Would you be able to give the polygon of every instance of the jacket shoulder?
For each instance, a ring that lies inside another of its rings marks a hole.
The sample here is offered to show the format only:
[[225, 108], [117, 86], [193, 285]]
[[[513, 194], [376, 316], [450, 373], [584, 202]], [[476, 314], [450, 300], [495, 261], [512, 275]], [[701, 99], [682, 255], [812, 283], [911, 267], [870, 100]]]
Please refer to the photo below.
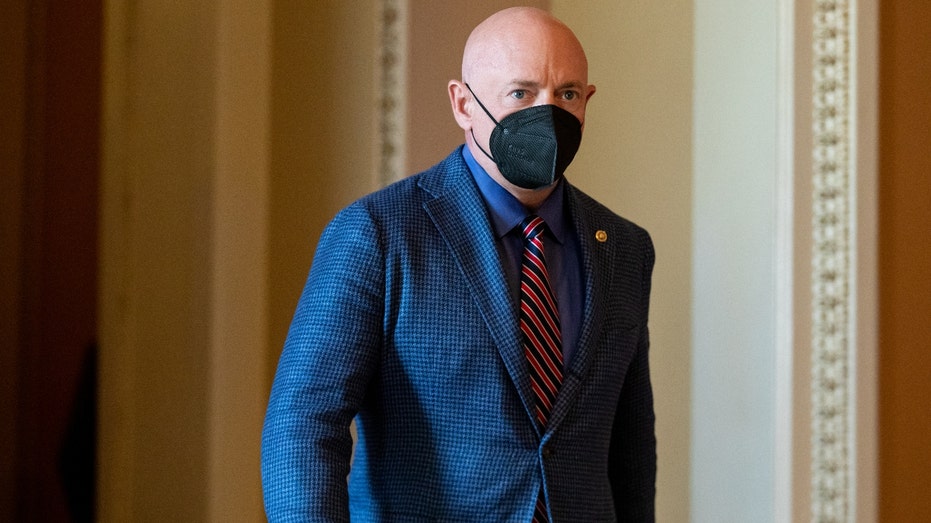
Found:
[[638, 242], [646, 244], [652, 252], [652, 240], [647, 230], [633, 221], [618, 214], [574, 185], [569, 184], [570, 207], [577, 218], [587, 224], [603, 228], [608, 227]]
[[447, 187], [458, 182], [462, 176], [469, 173], [468, 168], [462, 156], [461, 151], [462, 146], [459, 146], [444, 159], [429, 168], [390, 184], [361, 198], [353, 203], [365, 206], [377, 207], [396, 204], [399, 200], [408, 201], [419, 191], [425, 191], [424, 195], [417, 197], [418, 201], [426, 197], [435, 196], [445, 191]]

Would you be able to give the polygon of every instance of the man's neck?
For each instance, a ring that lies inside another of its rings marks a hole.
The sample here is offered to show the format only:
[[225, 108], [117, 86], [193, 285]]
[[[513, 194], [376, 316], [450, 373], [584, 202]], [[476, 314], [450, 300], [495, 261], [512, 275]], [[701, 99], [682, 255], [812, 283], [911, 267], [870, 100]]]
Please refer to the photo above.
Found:
[[474, 142], [467, 141], [467, 147], [469, 147], [473, 157], [491, 178], [513, 196], [530, 212], [535, 212], [552, 193], [554, 191], [558, 181], [544, 187], [537, 189], [528, 189], [517, 186], [505, 179], [498, 169], [496, 164], [490, 159], [480, 153], [476, 154]]

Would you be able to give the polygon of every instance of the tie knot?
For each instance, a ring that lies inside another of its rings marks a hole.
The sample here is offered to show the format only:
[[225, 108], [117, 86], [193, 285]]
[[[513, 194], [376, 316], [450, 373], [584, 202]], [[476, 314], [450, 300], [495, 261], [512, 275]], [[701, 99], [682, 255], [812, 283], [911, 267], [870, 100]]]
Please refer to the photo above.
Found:
[[536, 215], [528, 215], [521, 223], [521, 230], [524, 238], [529, 241], [537, 237], [544, 231], [546, 224], [543, 219]]

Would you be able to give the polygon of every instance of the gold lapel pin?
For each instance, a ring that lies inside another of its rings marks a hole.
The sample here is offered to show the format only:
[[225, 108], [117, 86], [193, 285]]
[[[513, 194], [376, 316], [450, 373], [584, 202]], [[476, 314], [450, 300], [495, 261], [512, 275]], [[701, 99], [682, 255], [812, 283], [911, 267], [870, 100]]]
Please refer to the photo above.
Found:
[[607, 241], [607, 233], [603, 230], [597, 230], [595, 234], [595, 238], [598, 242], [602, 242], [602, 243]]

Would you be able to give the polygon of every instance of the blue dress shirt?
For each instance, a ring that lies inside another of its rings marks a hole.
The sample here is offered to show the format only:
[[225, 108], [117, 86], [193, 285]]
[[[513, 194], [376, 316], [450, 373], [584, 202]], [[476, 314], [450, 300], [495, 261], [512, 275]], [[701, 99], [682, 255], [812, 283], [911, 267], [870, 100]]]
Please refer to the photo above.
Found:
[[[584, 290], [577, 234], [565, 209], [564, 185], [561, 180], [554, 190], [535, 213], [545, 221], [548, 227], [544, 239], [544, 255], [559, 309], [564, 367], [568, 368], [577, 345], [584, 298]], [[490, 177], [479, 164], [467, 146], [462, 148], [464, 158], [476, 182], [488, 209], [497, 242], [496, 246], [508, 280], [515, 306], [520, 307], [520, 270], [523, 253], [523, 240], [519, 225], [530, 212], [517, 199]]]

